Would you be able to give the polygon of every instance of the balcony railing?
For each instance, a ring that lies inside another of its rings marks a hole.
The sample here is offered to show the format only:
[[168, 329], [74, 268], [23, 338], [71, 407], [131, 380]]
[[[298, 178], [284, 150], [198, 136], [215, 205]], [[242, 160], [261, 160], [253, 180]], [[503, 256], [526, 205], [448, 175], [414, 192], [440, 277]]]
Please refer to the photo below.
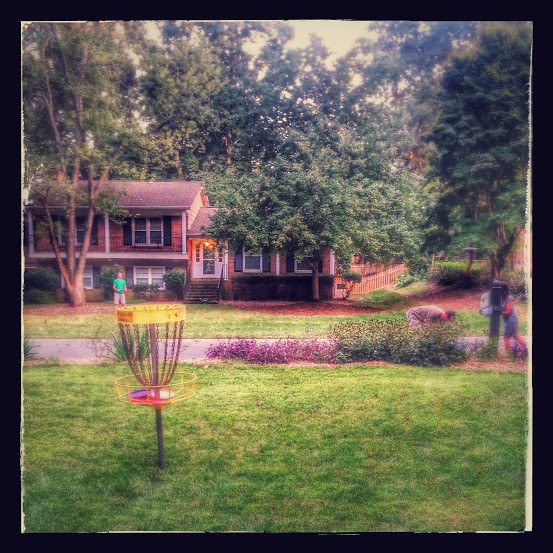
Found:
[[[114, 237], [110, 238], [109, 245], [110, 252], [147, 252], [152, 253], [177, 252], [182, 253], [182, 236], [173, 236], [171, 240], [171, 245], [155, 244], [136, 244], [126, 245], [122, 237]], [[41, 238], [34, 241], [34, 252], [52, 252], [53, 249], [48, 239]], [[91, 252], [106, 252], [104, 236], [99, 238], [91, 244], [89, 250]], [[75, 245], [77, 251], [81, 250], [82, 244]], [[65, 245], [60, 245], [61, 252], [65, 252]]]

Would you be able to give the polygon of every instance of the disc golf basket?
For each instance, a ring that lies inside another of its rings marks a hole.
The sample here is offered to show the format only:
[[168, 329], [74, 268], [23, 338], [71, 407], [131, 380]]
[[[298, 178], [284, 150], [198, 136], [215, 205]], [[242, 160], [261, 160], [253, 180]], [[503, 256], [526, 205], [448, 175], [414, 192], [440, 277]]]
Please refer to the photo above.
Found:
[[185, 315], [185, 306], [176, 304], [148, 304], [122, 307], [117, 310], [117, 320], [127, 360], [133, 374], [115, 380], [115, 388], [118, 399], [133, 405], [152, 407], [155, 411], [158, 446], [158, 464], [161, 469], [165, 467], [162, 420], [162, 408], [188, 399], [195, 394], [197, 377], [194, 373], [175, 372], [180, 354]]

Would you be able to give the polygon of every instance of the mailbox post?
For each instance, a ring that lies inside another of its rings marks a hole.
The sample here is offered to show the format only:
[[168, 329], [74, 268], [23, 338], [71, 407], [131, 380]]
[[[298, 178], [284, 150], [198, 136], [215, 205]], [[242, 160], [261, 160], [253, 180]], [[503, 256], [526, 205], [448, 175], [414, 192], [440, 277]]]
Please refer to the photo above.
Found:
[[500, 318], [502, 309], [501, 308], [501, 290], [500, 281], [494, 280], [490, 293], [490, 304], [492, 308], [492, 311], [490, 319], [490, 328], [489, 333], [490, 339], [499, 340]]

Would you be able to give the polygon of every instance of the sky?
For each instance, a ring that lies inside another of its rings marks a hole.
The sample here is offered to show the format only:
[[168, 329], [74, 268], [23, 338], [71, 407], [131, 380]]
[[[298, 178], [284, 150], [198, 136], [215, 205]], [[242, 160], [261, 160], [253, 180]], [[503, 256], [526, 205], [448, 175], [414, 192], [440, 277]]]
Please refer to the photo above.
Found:
[[337, 57], [343, 56], [353, 45], [356, 39], [369, 36], [366, 30], [369, 21], [361, 20], [323, 20], [274, 20], [276, 21], [285, 21], [294, 28], [294, 40], [289, 44], [293, 48], [303, 48], [307, 46], [310, 38], [310, 34], [315, 34], [319, 36], [329, 51], [331, 60], [332, 61]]

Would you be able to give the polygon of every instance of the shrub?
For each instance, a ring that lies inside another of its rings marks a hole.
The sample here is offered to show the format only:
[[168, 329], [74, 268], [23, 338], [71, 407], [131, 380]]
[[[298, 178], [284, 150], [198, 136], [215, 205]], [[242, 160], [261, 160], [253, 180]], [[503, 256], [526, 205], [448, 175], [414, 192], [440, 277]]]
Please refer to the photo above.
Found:
[[183, 300], [184, 298], [184, 290], [186, 282], [186, 273], [184, 270], [176, 268], [165, 272], [163, 279], [166, 285], [166, 289], [172, 291], [175, 295], [176, 299]]
[[[234, 300], [274, 300], [307, 301], [312, 299], [312, 275], [290, 274], [283, 275], [255, 274], [239, 274], [231, 277], [231, 282]], [[319, 291], [321, 300], [331, 300], [333, 296], [334, 275], [323, 274], [319, 276]]]
[[344, 286], [345, 284], [343, 299], [349, 298], [355, 284], [361, 282], [362, 278], [361, 274], [351, 271], [347, 271], [349, 272], [344, 272], [341, 276], [344, 281]]
[[336, 343], [332, 340], [293, 340], [285, 339], [272, 342], [259, 342], [255, 340], [241, 340], [222, 342], [208, 348], [206, 355], [210, 358], [233, 359], [257, 364], [284, 363], [303, 361], [319, 363], [336, 363]]
[[135, 285], [133, 289], [136, 298], [141, 299], [156, 299], [159, 294], [159, 284], [144, 284], [140, 283]]
[[37, 346], [35, 342], [28, 337], [26, 335], [23, 340], [23, 349], [24, 359], [30, 359], [35, 358], [37, 354], [36, 351]]
[[[116, 361], [127, 361], [127, 356], [120, 333], [114, 332], [112, 335], [112, 343], [109, 352], [112, 359]], [[147, 336], [145, 331], [140, 333], [139, 344], [137, 348], [132, 337], [130, 347], [132, 351], [137, 351], [139, 359], [144, 359], [148, 354]]]
[[363, 296], [362, 299], [363, 304], [367, 307], [378, 308], [388, 308], [394, 306], [398, 307], [406, 302], [406, 298], [399, 293], [382, 289], [383, 290], [377, 290], [369, 294]]
[[396, 288], [402, 288], [414, 283], [418, 281], [419, 279], [415, 276], [407, 273], [403, 273], [399, 275], [398, 274], [396, 281]]
[[124, 273], [123, 267], [117, 264], [111, 266], [103, 266], [101, 272], [101, 276], [100, 278], [103, 292], [103, 296], [105, 300], [113, 299], [113, 282], [117, 277], [118, 272]]
[[332, 327], [330, 337], [337, 342], [337, 362], [344, 362], [377, 360], [426, 366], [437, 365], [447, 365], [464, 359], [466, 354], [463, 348], [459, 346], [458, 339], [465, 330], [464, 324], [456, 320], [450, 323], [438, 323], [429, 325], [419, 330], [411, 329], [403, 318], [396, 317], [384, 320], [375, 320], [341, 323]]
[[55, 300], [53, 292], [36, 289], [29, 289], [24, 292], [24, 302], [31, 304], [51, 304], [55, 303]]
[[25, 270], [24, 275], [24, 289], [45, 291], [48, 292], [54, 292], [56, 288], [60, 287], [60, 278], [52, 268], [48, 267], [44, 267], [45, 268], [29, 269]]
[[468, 262], [460, 261], [452, 261], [450, 262], [436, 262], [429, 276], [430, 281], [445, 286], [450, 285], [462, 288], [472, 288], [478, 286], [489, 285], [488, 269], [486, 265], [482, 264], [473, 265], [470, 273], [466, 273]]
[[477, 358], [481, 360], [495, 360], [499, 358], [498, 339], [489, 339], [482, 345], [481, 345], [476, 354]]
[[522, 271], [505, 271], [505, 269], [502, 273], [501, 278], [508, 283], [510, 293], [519, 300], [527, 300], [527, 286], [525, 273]]

